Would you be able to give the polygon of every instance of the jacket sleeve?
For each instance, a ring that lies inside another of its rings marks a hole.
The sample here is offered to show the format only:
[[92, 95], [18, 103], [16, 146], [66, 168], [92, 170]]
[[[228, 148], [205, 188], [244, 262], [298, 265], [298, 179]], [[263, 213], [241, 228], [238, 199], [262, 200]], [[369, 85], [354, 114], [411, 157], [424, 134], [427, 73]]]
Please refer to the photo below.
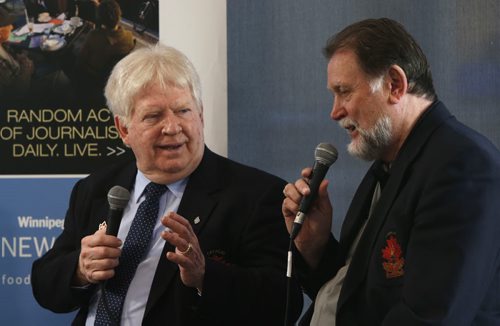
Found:
[[81, 199], [79, 190], [83, 181], [79, 181], [74, 187], [71, 194], [69, 207], [66, 214], [65, 219], [64, 230], [56, 240], [53, 247], [40, 258], [35, 261], [32, 266], [31, 281], [34, 297], [41, 306], [55, 312], [61, 313], [68, 312], [78, 309], [83, 302], [87, 302], [92, 294], [94, 289], [93, 287], [83, 288], [76, 288], [72, 286], [72, 281], [78, 264], [80, 249], [80, 241], [81, 237], [76, 228], [76, 220], [78, 212], [77, 203]]

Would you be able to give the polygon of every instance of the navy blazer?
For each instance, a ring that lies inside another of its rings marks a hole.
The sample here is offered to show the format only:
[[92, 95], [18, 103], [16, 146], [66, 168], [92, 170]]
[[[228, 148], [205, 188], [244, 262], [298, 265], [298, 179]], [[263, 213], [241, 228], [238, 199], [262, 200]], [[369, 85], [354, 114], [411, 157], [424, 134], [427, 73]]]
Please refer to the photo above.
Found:
[[[337, 308], [337, 326], [373, 325], [447, 325], [451, 326], [470, 325], [500, 325], [500, 152], [486, 138], [457, 121], [438, 100], [423, 115], [412, 130], [391, 167], [390, 175], [379, 200], [355, 251], [341, 291]], [[321, 286], [335, 275], [338, 269], [344, 265], [346, 254], [365, 219], [374, 188], [377, 181], [370, 168], [362, 181], [352, 201], [341, 230], [340, 241], [331, 238], [324, 256], [317, 270], [309, 271], [302, 260], [300, 271], [301, 282], [309, 296], [314, 299]], [[314, 308], [313, 303], [300, 325], [308, 325]], [[375, 162], [372, 168], [381, 162]]]
[[[281, 213], [282, 193], [285, 181], [259, 170], [245, 166], [217, 155], [206, 148], [201, 164], [189, 178], [178, 213], [190, 221], [206, 258], [206, 270], [202, 296], [198, 297], [196, 289], [184, 286], [180, 279], [178, 266], [165, 258], [165, 253], [175, 249], [166, 242], [153, 282], [147, 302], [143, 325], [282, 325], [285, 313], [286, 268], [288, 235]], [[72, 287], [71, 282], [78, 264], [81, 237], [94, 233], [107, 214], [108, 206], [106, 199], [108, 190], [116, 184], [131, 189], [136, 175], [135, 161], [99, 171], [78, 182], [73, 190], [63, 232], [57, 239], [52, 249], [34, 263], [32, 270], [32, 285], [35, 298], [44, 307], [56, 312], [68, 312], [80, 308], [73, 325], [85, 324], [89, 301], [95, 289], [80, 290]], [[299, 287], [292, 284], [291, 299], [292, 319], [298, 319], [302, 305], [302, 296]]]

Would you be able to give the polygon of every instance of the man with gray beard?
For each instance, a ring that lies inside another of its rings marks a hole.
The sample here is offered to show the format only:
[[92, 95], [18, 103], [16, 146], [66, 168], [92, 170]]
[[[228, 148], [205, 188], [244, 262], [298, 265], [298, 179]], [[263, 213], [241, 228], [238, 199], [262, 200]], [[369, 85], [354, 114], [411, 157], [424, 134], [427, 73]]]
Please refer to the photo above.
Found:
[[[500, 325], [500, 160], [500, 152], [489, 140], [456, 120], [436, 96], [427, 59], [418, 45], [400, 24], [388, 18], [362, 20], [347, 27], [328, 41], [325, 51], [328, 62], [328, 87], [335, 97], [330, 117], [350, 134], [349, 153], [362, 159], [374, 162], [362, 181], [352, 201], [338, 240], [331, 235], [332, 207], [327, 191], [328, 181], [323, 179], [318, 194], [294, 242], [298, 252], [296, 271], [303, 289], [314, 302], [299, 325], [375, 326], [440, 325]], [[302, 178], [285, 186], [282, 210], [289, 233], [303, 197], [311, 193], [308, 182], [313, 169], [307, 168], [302, 171]]]

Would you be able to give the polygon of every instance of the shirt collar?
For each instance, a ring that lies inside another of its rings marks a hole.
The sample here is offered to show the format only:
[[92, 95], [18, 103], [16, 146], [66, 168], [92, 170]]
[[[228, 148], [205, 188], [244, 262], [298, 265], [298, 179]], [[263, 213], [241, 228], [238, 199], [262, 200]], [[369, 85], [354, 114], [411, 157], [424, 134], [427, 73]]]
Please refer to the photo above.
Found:
[[[142, 172], [138, 170], [137, 172], [134, 189], [133, 196], [134, 203], [138, 203], [138, 202], [142, 196], [146, 186], [151, 182]], [[173, 183], [166, 185], [172, 194], [176, 197], [181, 198], [185, 190], [186, 184], [187, 186], [188, 177], [187, 177]]]

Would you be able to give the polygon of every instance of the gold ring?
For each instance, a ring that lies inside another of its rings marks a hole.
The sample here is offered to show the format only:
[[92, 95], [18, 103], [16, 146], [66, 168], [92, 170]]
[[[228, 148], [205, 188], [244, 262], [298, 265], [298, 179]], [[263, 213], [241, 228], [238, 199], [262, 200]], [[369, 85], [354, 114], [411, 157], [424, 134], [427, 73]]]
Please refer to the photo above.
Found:
[[190, 251], [191, 253], [192, 248], [192, 244], [190, 243], [188, 243], [188, 246], [186, 250], [182, 251], [179, 250], [179, 253], [182, 255], [187, 255]]

